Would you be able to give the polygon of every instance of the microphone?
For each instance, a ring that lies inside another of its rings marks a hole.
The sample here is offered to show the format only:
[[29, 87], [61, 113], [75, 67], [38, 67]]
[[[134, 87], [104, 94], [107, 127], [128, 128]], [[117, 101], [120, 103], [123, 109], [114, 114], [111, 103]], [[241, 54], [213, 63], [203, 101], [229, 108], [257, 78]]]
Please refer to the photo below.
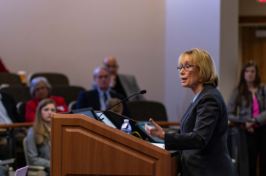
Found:
[[140, 94], [144, 94], [148, 91], [144, 90], [142, 90], [138, 93], [136, 93], [124, 99], [112, 106], [108, 108], [103, 111], [102, 112], [102, 113], [99, 117], [99, 120], [101, 121], [104, 119], [100, 119], [101, 116], [103, 115], [105, 111], [109, 110], [115, 106], [123, 102], [136, 95]]

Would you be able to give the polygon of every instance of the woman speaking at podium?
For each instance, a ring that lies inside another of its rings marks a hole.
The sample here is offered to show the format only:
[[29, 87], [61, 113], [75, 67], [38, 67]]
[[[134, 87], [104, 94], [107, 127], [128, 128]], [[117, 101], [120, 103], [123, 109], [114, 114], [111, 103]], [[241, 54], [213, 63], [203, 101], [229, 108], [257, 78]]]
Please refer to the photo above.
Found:
[[191, 104], [181, 120], [180, 129], [180, 133], [170, 134], [165, 133], [162, 128], [151, 119], [150, 122], [154, 127], [146, 125], [145, 128], [148, 134], [151, 136], [165, 141], [165, 148], [168, 150], [181, 150], [182, 176], [236, 176], [238, 175], [229, 155], [227, 147], [228, 127], [227, 109], [221, 94], [216, 88], [218, 85], [218, 78], [213, 60], [207, 52], [203, 50], [194, 48], [180, 55], [177, 69], [180, 73], [181, 82], [183, 87], [186, 87], [191, 89], [195, 96]]

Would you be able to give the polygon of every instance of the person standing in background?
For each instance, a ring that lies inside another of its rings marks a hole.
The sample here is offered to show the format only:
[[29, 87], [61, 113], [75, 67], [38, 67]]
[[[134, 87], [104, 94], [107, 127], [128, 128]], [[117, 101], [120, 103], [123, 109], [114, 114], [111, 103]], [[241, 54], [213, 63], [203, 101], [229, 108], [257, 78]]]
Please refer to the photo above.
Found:
[[[140, 93], [140, 89], [136, 81], [134, 76], [132, 75], [118, 74], [118, 69], [119, 67], [115, 58], [113, 57], [106, 57], [103, 62], [103, 65], [107, 68], [108, 68], [111, 74], [110, 81], [110, 85], [111, 89], [124, 96], [125, 97], [127, 97], [136, 93]], [[145, 100], [144, 96], [142, 95], [138, 95], [129, 99], [129, 101], [141, 101]]]
[[266, 112], [266, 86], [261, 85], [260, 75], [259, 77], [258, 67], [256, 63], [251, 60], [242, 67], [239, 84], [233, 93], [227, 107], [229, 118], [234, 119], [238, 119], [249, 120], [252, 122], [247, 122], [246, 125], [247, 130], [245, 131], [242, 130], [238, 133], [240, 134], [239, 138], [240, 142], [238, 145], [239, 149], [237, 150], [242, 151], [239, 157], [245, 156], [245, 159], [239, 159], [239, 162], [247, 162], [246, 165], [242, 166], [243, 169], [249, 169], [249, 176], [256, 176], [257, 158], [258, 154], [260, 154], [259, 164], [260, 170], [260, 176], [266, 176]]

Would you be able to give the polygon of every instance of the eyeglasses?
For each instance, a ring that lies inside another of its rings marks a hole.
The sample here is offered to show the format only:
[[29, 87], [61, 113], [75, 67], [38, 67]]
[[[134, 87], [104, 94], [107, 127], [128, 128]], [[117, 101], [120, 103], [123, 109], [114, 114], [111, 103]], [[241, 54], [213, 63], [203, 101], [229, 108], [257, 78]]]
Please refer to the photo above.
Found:
[[185, 65], [183, 66], [177, 67], [177, 70], [180, 72], [182, 69], [183, 67], [185, 71], [190, 71], [191, 69], [191, 67], [198, 67], [194, 65]]
[[102, 78], [106, 79], [110, 76], [108, 75], [101, 75], [96, 77], [99, 79], [104, 79]]
[[108, 68], [115, 68], [113, 69], [117, 68], [117, 65], [106, 65], [108, 64], [104, 65]]
[[45, 86], [37, 88], [33, 91], [36, 92], [46, 89], [48, 87], [43, 87]]

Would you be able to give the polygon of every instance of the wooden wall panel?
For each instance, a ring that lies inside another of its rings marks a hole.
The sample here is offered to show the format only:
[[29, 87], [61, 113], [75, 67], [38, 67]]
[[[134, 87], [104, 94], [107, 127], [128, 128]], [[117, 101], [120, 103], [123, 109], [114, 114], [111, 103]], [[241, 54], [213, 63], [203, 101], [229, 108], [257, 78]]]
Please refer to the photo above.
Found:
[[251, 60], [255, 61], [258, 64], [259, 72], [261, 79], [262, 83], [266, 83], [266, 38], [257, 38], [255, 34], [257, 27], [242, 27], [242, 65]]

